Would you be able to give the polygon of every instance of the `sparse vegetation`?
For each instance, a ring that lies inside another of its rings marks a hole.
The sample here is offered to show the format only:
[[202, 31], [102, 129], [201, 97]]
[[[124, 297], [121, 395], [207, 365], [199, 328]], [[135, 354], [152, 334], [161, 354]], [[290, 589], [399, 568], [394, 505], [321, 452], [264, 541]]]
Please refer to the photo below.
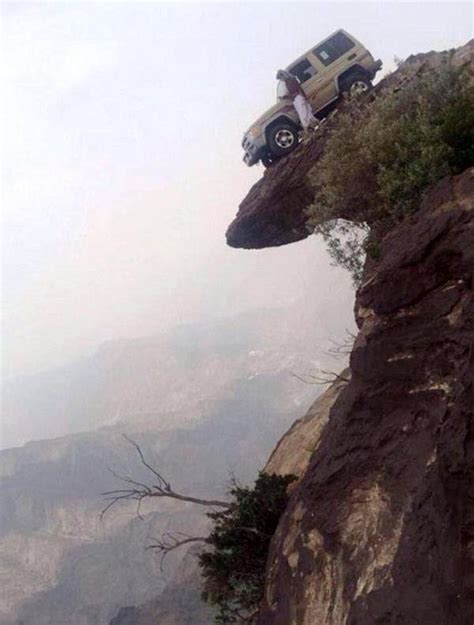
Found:
[[260, 473], [253, 489], [240, 486], [234, 483], [230, 492], [231, 504], [226, 510], [208, 513], [214, 524], [213, 529], [206, 542], [213, 549], [203, 553], [199, 558], [204, 580], [203, 598], [206, 602], [217, 607], [219, 611], [215, 621], [222, 624], [235, 623], [254, 623], [263, 594], [266, 563], [270, 541], [288, 501], [287, 487], [296, 478], [292, 476], [283, 477]]
[[446, 62], [441, 68], [407, 79], [402, 88], [391, 93], [386, 93], [372, 101], [354, 102], [348, 111], [340, 115], [337, 127], [328, 141], [324, 155], [309, 175], [315, 190], [315, 202], [308, 210], [308, 227], [323, 236], [335, 263], [349, 269], [356, 283], [360, 280], [365, 253], [377, 258], [379, 251], [373, 228], [374, 224], [385, 222], [386, 228], [418, 210], [424, 191], [447, 174], [460, 172], [474, 164], [474, 99], [472, 86], [466, 75]]

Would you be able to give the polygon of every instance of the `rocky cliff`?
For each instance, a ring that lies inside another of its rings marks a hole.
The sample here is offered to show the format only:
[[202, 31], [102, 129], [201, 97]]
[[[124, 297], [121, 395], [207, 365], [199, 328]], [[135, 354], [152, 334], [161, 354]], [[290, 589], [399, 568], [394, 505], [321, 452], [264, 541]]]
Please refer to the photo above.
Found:
[[[445, 180], [428, 195], [417, 217], [390, 233], [382, 242], [383, 261], [361, 286], [356, 298], [356, 317], [360, 328], [351, 356], [351, 381], [340, 390], [323, 426], [304, 432], [300, 423], [279, 445], [280, 451], [287, 443], [291, 454], [299, 455], [291, 440], [297, 429], [304, 438], [303, 456], [313, 447], [311, 458], [275, 536], [270, 557], [265, 603], [260, 620], [261, 625], [357, 625], [391, 623], [407, 624], [466, 625], [474, 620], [474, 410], [474, 171], [467, 171], [460, 177]], [[284, 452], [277, 463], [275, 457], [268, 466], [286, 472]]]
[[[266, 471], [297, 474], [299, 478], [272, 542], [268, 563], [265, 595], [258, 622], [263, 625], [469, 625], [474, 620], [474, 172], [471, 168], [458, 175], [446, 177], [427, 191], [416, 213], [380, 236], [377, 261], [368, 260], [355, 302], [355, 315], [359, 330], [350, 357], [350, 372], [315, 403], [305, 418], [297, 422], [282, 439], [267, 463]], [[229, 245], [252, 248], [286, 244], [307, 236], [305, 209], [314, 197], [306, 174], [325, 150], [326, 140], [337, 123], [337, 112], [287, 159], [268, 170], [245, 199], [227, 233]], [[432, 53], [408, 59], [418, 73], [441, 62], [447, 55]], [[454, 52], [454, 62], [472, 69], [474, 42]], [[401, 88], [404, 76], [397, 72], [379, 85], [378, 91]]]

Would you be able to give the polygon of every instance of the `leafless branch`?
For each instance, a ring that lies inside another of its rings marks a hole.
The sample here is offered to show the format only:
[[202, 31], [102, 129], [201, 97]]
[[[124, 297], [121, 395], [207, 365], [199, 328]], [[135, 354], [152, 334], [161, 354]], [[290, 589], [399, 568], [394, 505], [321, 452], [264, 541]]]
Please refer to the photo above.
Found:
[[157, 550], [161, 555], [160, 566], [162, 570], [164, 560], [169, 553], [183, 546], [192, 543], [199, 542], [208, 543], [208, 537], [199, 537], [191, 536], [178, 532], [174, 533], [164, 533], [161, 539], [151, 537], [154, 542], [147, 547], [146, 550]]
[[[157, 550], [161, 555], [160, 567], [162, 570], [164, 561], [167, 555], [173, 551], [185, 545], [196, 542], [209, 543], [209, 537], [199, 536], [198, 537], [179, 532], [169, 533], [171, 532], [165, 532], [161, 538], [151, 537], [152, 542], [145, 550]], [[264, 534], [255, 528], [250, 527], [240, 526], [232, 529], [232, 531], [239, 531], [249, 533], [253, 535], [271, 537], [268, 535]]]
[[355, 334], [347, 330], [346, 329], [346, 334], [340, 342], [329, 339], [333, 346], [326, 351], [327, 355], [337, 359], [342, 359], [347, 357], [351, 353], [356, 336]]
[[299, 380], [306, 384], [326, 385], [330, 385], [338, 381], [348, 383], [350, 380], [342, 375], [332, 371], [320, 370], [317, 375], [313, 374], [307, 374], [305, 378], [293, 372], [292, 375]]
[[164, 478], [146, 459], [140, 447], [137, 443], [124, 434], [123, 436], [136, 450], [141, 462], [154, 477], [152, 484], [146, 484], [133, 479], [128, 476], [124, 476], [111, 471], [115, 477], [129, 486], [128, 488], [116, 489], [102, 493], [102, 495], [107, 503], [100, 516], [103, 518], [107, 511], [118, 502], [125, 500], [137, 502], [137, 514], [141, 519], [140, 508], [143, 500], [150, 498], [168, 498], [191, 503], [208, 507], [227, 508], [230, 506], [229, 502], [218, 500], [209, 500], [182, 494], [174, 491], [169, 481]]
[[159, 481], [163, 486], [165, 488], [169, 489], [170, 487], [169, 483], [147, 462], [141, 449], [139, 445], [125, 434], [122, 434], [123, 438], [129, 442], [133, 446], [134, 446], [138, 454], [143, 465], [153, 473], [157, 477]]

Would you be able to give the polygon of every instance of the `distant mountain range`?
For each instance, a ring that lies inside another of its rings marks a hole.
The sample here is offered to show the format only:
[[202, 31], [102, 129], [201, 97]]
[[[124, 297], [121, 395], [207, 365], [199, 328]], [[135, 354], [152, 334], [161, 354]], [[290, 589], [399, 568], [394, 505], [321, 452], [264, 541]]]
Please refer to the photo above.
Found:
[[[351, 321], [348, 312], [308, 302], [297, 302], [289, 309], [261, 310], [213, 323], [182, 327], [162, 336], [105, 344], [93, 357], [52, 372], [17, 379], [6, 384], [4, 396], [5, 422], [10, 440], [18, 442], [23, 438], [60, 436], [0, 452], [1, 504], [0, 583], [3, 589], [0, 616], [0, 625], [107, 625], [115, 617], [115, 625], [140, 625], [150, 609], [163, 615], [160, 624], [185, 625], [196, 609], [199, 594], [195, 566], [185, 552], [171, 554], [161, 572], [159, 556], [145, 549], [152, 539], [170, 528], [189, 533], [206, 532], [205, 510], [177, 502], [162, 502], [142, 507], [143, 521], [136, 517], [134, 504], [125, 503], [112, 509], [101, 523], [98, 517], [104, 503], [99, 493], [120, 486], [110, 471], [145, 479], [149, 477], [122, 432], [139, 442], [146, 456], [163, 471], [177, 489], [203, 496], [224, 496], [231, 474], [244, 482], [251, 482], [281, 434], [296, 417], [301, 416], [321, 388], [302, 383], [291, 374], [304, 374], [319, 366], [338, 369], [343, 365], [328, 353], [331, 338], [341, 340]], [[175, 611], [172, 596], [183, 598]], [[210, 613], [199, 603], [203, 620]]]

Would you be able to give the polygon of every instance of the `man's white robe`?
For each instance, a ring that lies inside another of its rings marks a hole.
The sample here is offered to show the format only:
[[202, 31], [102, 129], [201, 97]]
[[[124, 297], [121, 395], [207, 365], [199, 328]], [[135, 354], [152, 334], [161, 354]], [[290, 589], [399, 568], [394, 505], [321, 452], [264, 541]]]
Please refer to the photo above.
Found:
[[[296, 95], [293, 101], [293, 104], [301, 123], [302, 127], [306, 130], [311, 124], [315, 124], [317, 121], [312, 112], [311, 107], [307, 99], [302, 95]], [[277, 87], [277, 96], [279, 100], [289, 96], [288, 88], [283, 80], [279, 80]]]
[[312, 124], [316, 123], [316, 119], [313, 114], [311, 107], [307, 99], [301, 95], [297, 95], [294, 99], [293, 104], [298, 115], [302, 126], [305, 130]]

